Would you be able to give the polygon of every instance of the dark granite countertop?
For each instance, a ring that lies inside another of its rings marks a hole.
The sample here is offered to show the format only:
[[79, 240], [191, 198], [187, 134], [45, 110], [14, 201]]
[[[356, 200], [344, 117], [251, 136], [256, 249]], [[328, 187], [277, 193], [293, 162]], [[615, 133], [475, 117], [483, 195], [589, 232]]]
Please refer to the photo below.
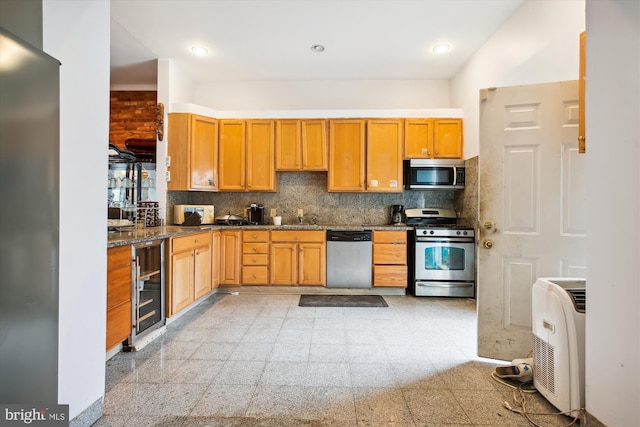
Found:
[[109, 248], [132, 244], [184, 235], [211, 230], [323, 230], [409, 230], [413, 228], [403, 225], [370, 225], [366, 224], [360, 225], [328, 224], [315, 225], [307, 224], [291, 224], [278, 226], [270, 225], [254, 225], [222, 226], [218, 225], [184, 226], [168, 226], [141, 228], [129, 227], [123, 228], [118, 231], [108, 233], [107, 247]]

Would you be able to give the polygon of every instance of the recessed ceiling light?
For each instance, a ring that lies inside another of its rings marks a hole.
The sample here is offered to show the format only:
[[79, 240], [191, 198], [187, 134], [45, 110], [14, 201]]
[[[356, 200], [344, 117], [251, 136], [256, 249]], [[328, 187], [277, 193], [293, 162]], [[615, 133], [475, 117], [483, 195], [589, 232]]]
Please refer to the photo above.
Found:
[[202, 46], [193, 46], [191, 49], [191, 51], [195, 54], [199, 56], [203, 56], [208, 54], [208, 49]]
[[436, 54], [442, 54], [448, 52], [451, 48], [452, 47], [448, 44], [439, 44], [433, 47], [433, 52]]
[[320, 53], [324, 51], [325, 49], [326, 48], [322, 45], [316, 44], [318, 45], [313, 45], [311, 46], [311, 50], [316, 53]]

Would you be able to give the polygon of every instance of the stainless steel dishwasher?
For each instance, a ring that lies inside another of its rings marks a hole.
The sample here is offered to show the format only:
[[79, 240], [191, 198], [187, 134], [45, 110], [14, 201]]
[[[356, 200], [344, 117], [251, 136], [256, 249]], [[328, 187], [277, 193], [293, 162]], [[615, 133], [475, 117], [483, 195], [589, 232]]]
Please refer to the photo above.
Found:
[[372, 230], [327, 230], [326, 236], [327, 240], [326, 248], [327, 252], [327, 288], [372, 288]]

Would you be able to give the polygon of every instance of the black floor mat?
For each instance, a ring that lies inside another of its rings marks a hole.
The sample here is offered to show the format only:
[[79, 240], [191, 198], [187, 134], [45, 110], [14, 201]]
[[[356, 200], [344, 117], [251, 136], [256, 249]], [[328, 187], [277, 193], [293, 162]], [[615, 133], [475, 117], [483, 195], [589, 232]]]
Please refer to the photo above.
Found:
[[376, 295], [301, 295], [299, 303], [299, 307], [389, 307], [382, 296]]

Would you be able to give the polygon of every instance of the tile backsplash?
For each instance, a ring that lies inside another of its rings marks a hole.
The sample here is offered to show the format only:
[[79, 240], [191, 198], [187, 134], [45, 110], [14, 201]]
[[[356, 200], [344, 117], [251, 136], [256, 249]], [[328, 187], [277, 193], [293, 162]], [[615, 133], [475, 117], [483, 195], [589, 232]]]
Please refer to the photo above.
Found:
[[[364, 225], [382, 225], [390, 223], [390, 205], [399, 204], [406, 208], [431, 207], [455, 209], [466, 225], [474, 225], [478, 220], [473, 218], [473, 213], [477, 211], [477, 206], [467, 206], [467, 204], [477, 204], [477, 188], [470, 188], [477, 185], [477, 157], [468, 161], [467, 187], [463, 192], [451, 190], [435, 191], [405, 191], [401, 193], [329, 193], [327, 189], [327, 172], [277, 172], [278, 191], [274, 193], [253, 192], [249, 193], [231, 192], [202, 192], [168, 191], [167, 196], [167, 224], [173, 224], [173, 205], [178, 204], [214, 204], [216, 216], [227, 214], [242, 214], [245, 208], [255, 202], [265, 207], [265, 223], [270, 224], [269, 211], [274, 208], [281, 217], [283, 225], [297, 223], [297, 210], [301, 208], [304, 212], [305, 222], [309, 222], [311, 215], [316, 214], [319, 224]], [[467, 222], [473, 220], [473, 224]]]

